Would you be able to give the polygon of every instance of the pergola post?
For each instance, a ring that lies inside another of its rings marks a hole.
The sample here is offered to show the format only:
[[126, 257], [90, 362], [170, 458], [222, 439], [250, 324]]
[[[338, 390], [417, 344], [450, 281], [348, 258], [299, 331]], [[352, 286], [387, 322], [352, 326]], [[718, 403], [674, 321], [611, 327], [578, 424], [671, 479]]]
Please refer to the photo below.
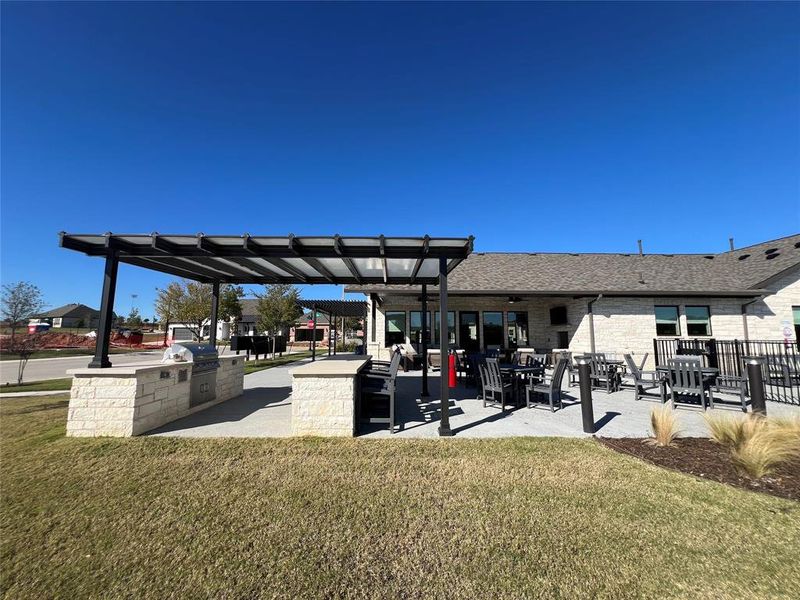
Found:
[[337, 317], [332, 314], [331, 317], [332, 324], [334, 333], [333, 344], [333, 354], [335, 357], [337, 352], [336, 347], [336, 339], [338, 330], [337, 329], [336, 323]]
[[212, 285], [212, 297], [210, 321], [209, 345], [216, 346], [217, 338], [218, 309], [219, 301], [220, 283], [215, 281]]
[[118, 251], [110, 251], [106, 256], [99, 322], [97, 333], [95, 354], [93, 360], [88, 364], [88, 368], [108, 368], [112, 366], [108, 358], [111, 331], [113, 323], [113, 309], [119, 260]]
[[316, 328], [317, 320], [316, 307], [315, 303], [312, 307], [312, 361], [315, 361], [316, 357]]
[[328, 314], [329, 324], [328, 337], [329, 337], [328, 341], [328, 345], [327, 352], [329, 357], [330, 357], [332, 353], [331, 344], [331, 340], [333, 332], [332, 314], [330, 313]]
[[428, 397], [429, 395], [428, 387], [427, 358], [427, 338], [428, 334], [427, 325], [427, 318], [428, 314], [427, 305], [427, 285], [423, 283], [422, 288], [421, 306], [422, 316], [422, 321], [421, 325], [422, 331], [421, 350], [422, 372], [422, 382], [421, 397]]
[[447, 260], [444, 256], [439, 258], [439, 288], [440, 320], [440, 354], [441, 358], [440, 377], [441, 418], [438, 430], [439, 435], [444, 437], [453, 435], [449, 422], [449, 339], [447, 303]]

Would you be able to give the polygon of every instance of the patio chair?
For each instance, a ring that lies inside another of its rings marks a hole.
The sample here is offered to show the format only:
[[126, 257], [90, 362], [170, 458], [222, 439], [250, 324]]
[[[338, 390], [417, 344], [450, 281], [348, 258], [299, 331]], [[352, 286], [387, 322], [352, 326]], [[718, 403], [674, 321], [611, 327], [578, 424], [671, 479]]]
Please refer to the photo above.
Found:
[[[532, 404], [541, 404], [548, 403], [552, 412], [555, 412], [555, 403], [559, 403], [559, 408], [563, 408], [562, 389], [562, 382], [569, 361], [565, 358], [558, 358], [552, 374], [549, 378], [545, 377], [541, 382], [536, 383], [532, 378], [526, 387], [526, 404], [529, 409]], [[531, 394], [538, 396], [544, 396], [547, 401], [531, 401]]]
[[606, 361], [606, 355], [603, 353], [587, 353], [584, 356], [590, 359], [590, 377], [592, 389], [605, 389], [607, 393], [611, 393], [615, 387], [615, 379], [617, 376], [616, 371]]
[[634, 361], [631, 354], [624, 354], [624, 358], [627, 364], [629, 371], [629, 375], [632, 377], [635, 391], [635, 400], [638, 401], [641, 395], [645, 395], [646, 391], [652, 389], [660, 389], [661, 385], [659, 374], [655, 371], [643, 371]]
[[495, 358], [487, 358], [484, 364], [480, 365], [480, 369], [483, 393], [482, 395], [484, 408], [489, 403], [497, 405], [499, 399], [502, 412], [505, 411], [507, 396], [512, 396], [514, 386], [512, 380], [503, 378], [499, 365], [499, 361]]
[[378, 369], [370, 369], [360, 374], [361, 407], [362, 419], [372, 423], [388, 423], [390, 433], [394, 433], [395, 427], [395, 401], [396, 379], [401, 359], [400, 352], [395, 352], [390, 363], [388, 370]]
[[702, 370], [702, 362], [699, 357], [687, 357], [668, 359], [669, 374], [667, 381], [669, 385], [672, 408], [674, 409], [679, 397], [684, 396], [697, 396], [704, 410], [706, 410], [706, 396], [708, 400], [708, 404], [713, 410], [714, 401], [711, 381], [703, 377]]
[[474, 385], [476, 387], [480, 385], [480, 375], [479, 366], [484, 362], [484, 356], [479, 353], [470, 353], [466, 358], [467, 371], [466, 373], [465, 384], [470, 386]]

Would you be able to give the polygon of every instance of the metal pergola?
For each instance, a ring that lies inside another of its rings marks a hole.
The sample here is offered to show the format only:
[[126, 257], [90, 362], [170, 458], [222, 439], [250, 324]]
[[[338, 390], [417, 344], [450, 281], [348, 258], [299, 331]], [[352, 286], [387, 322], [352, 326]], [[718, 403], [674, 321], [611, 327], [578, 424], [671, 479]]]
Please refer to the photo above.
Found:
[[[329, 321], [329, 325], [331, 332], [338, 332], [336, 318], [345, 317], [366, 318], [367, 309], [367, 305], [366, 301], [320, 299], [316, 300], [301, 299], [298, 303], [300, 307], [312, 310], [312, 340], [311, 345], [312, 357], [312, 361], [316, 359], [316, 331], [317, 321], [316, 317], [317, 313], [327, 314]], [[328, 356], [331, 356], [331, 345], [329, 341], [328, 348]], [[333, 355], [336, 355], [336, 345], [334, 340], [333, 349]]]
[[[428, 284], [439, 284], [440, 310], [447, 314], [447, 278], [449, 273], [473, 251], [473, 238], [434, 238], [430, 237], [298, 236], [205, 235], [127, 234], [80, 234], [61, 232], [58, 239], [61, 247], [106, 259], [96, 350], [90, 368], [112, 367], [108, 357], [118, 266], [120, 262], [212, 285], [211, 344], [216, 342], [217, 313], [220, 283], [263, 284], [281, 283], [304, 284], [346, 284], [422, 285], [424, 291]], [[441, 336], [441, 416], [440, 435], [451, 435], [448, 412], [448, 346], [446, 336]], [[423, 368], [423, 392], [427, 392], [426, 372]], [[423, 361], [427, 352], [423, 335]]]

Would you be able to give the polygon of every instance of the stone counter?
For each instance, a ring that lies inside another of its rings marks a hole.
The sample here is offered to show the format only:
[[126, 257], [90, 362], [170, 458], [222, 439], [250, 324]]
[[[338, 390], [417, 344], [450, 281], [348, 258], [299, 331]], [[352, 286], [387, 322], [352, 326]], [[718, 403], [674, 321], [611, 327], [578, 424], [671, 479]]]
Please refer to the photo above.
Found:
[[319, 360], [303, 365], [292, 370], [292, 401], [291, 430], [293, 435], [314, 435], [336, 437], [353, 437], [356, 432], [356, 407], [359, 390], [358, 375], [371, 360], [371, 356], [355, 355], [344, 355]]
[[189, 403], [192, 368], [192, 363], [175, 363], [125, 366], [102, 369], [76, 369], [67, 372], [73, 376], [67, 423], [67, 435], [88, 437], [101, 436], [121, 437], [138, 435], [177, 419], [241, 395], [243, 390], [244, 359], [234, 356], [219, 357], [220, 367], [217, 371], [216, 399], [190, 408]]

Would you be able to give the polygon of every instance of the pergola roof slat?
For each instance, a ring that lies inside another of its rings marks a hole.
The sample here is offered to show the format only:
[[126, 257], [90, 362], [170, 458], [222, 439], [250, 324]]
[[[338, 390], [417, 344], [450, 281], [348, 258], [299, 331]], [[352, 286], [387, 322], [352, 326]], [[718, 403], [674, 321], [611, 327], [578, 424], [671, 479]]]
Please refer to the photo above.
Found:
[[298, 236], [240, 236], [152, 234], [74, 234], [61, 232], [60, 246], [92, 256], [107, 256], [112, 252], [123, 262], [190, 279], [231, 283], [259, 283], [408, 284], [434, 284], [438, 279], [438, 270], [434, 267], [440, 257], [447, 258], [450, 271], [472, 252], [473, 238], [388, 237]]

